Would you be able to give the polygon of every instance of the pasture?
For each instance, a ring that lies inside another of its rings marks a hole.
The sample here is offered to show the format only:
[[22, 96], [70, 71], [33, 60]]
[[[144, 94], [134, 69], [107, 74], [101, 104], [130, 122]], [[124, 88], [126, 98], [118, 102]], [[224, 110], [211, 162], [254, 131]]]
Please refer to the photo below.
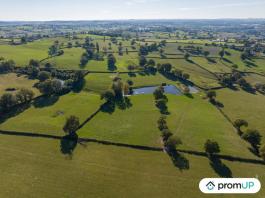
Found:
[[35, 101], [29, 106], [22, 108], [23, 110], [18, 109], [8, 115], [1, 121], [0, 129], [21, 132], [28, 132], [64, 136], [63, 128], [66, 118], [72, 115], [79, 116], [81, 124], [83, 122], [100, 107], [101, 103], [100, 98], [98, 95], [82, 92], [80, 93], [71, 93], [64, 96], [58, 97], [55, 96], [51, 97], [43, 97]]
[[[47, 62], [52, 63], [57, 70], [88, 70], [83, 89], [79, 92], [73, 92], [60, 96], [55, 94], [44, 96], [29, 103], [18, 107], [0, 116], [0, 166], [2, 170], [0, 184], [1, 188], [0, 197], [25, 197], [36, 194], [40, 197], [175, 197], [185, 197], [189, 191], [189, 198], [208, 197], [199, 192], [198, 183], [203, 177], [258, 177], [263, 184], [265, 180], [264, 167], [261, 163], [261, 159], [249, 151], [250, 144], [240, 138], [233, 126], [216, 107], [205, 98], [204, 88], [220, 87], [216, 73], [229, 73], [236, 64], [239, 71], [265, 73], [264, 58], [256, 58], [251, 61], [241, 61], [240, 52], [229, 49], [224, 59], [220, 59], [219, 54], [221, 47], [204, 45], [219, 42], [205, 39], [182, 39], [164, 32], [142, 32], [135, 45], [136, 49], [132, 48], [131, 41], [117, 36], [118, 43], [122, 42], [123, 50], [128, 47], [129, 53], [118, 54], [118, 44], [110, 44], [111, 38], [89, 34], [77, 34], [75, 39], [64, 37], [47, 38], [16, 46], [8, 45], [4, 38], [0, 44], [0, 57], [14, 60], [18, 66], [26, 66], [30, 59], [41, 60], [41, 68]], [[177, 149], [181, 150], [176, 159], [171, 158], [163, 149], [164, 145], [157, 124], [161, 114], [155, 103], [153, 94], [128, 96], [121, 102], [114, 101], [115, 105], [105, 108], [99, 109], [105, 101], [100, 99], [100, 94], [109, 89], [114, 78], [119, 76], [124, 84], [131, 79], [133, 88], [161, 85], [163, 83], [181, 87], [182, 83], [158, 72], [142, 71], [128, 72], [128, 65], [139, 66], [139, 46], [167, 39], [166, 45], [163, 49], [165, 54], [163, 59], [158, 51], [149, 53], [146, 60], [153, 59], [157, 64], [170, 63], [174, 69], [179, 69], [190, 76], [189, 80], [197, 86], [203, 87], [197, 94], [179, 96], [167, 94], [169, 112], [166, 119], [169, 128], [173, 135], [180, 137], [183, 143]], [[223, 88], [216, 91], [221, 110], [233, 121], [240, 118], [249, 122], [249, 128], [257, 128], [263, 136], [263, 144], [265, 135], [264, 127], [265, 105], [264, 95], [258, 93], [252, 94], [240, 89], [234, 90]], [[100, 52], [107, 47], [107, 53], [113, 53], [117, 61], [113, 72], [108, 68], [106, 54], [103, 61], [89, 60], [85, 66], [80, 67], [80, 59], [85, 50], [81, 47], [66, 48], [67, 43], [77, 41], [82, 44], [88, 35], [94, 44], [98, 43]], [[0, 96], [9, 89], [27, 88], [33, 90], [36, 96], [41, 94], [34, 86], [39, 80], [30, 80], [26, 76], [9, 73], [0, 75]], [[210, 161], [204, 152], [204, 144], [207, 139], [213, 139], [219, 143], [221, 150], [220, 154], [229, 156], [235, 160]], [[77, 141], [65, 139], [63, 129], [66, 119], [72, 115], [78, 117], [82, 126], [75, 132], [81, 139]], [[202, 55], [193, 55], [186, 61], [184, 57], [185, 51], [178, 49], [192, 45], [209, 51], [212, 62]], [[62, 44], [64, 54], [60, 56], [48, 57], [48, 49], [56, 39]], [[254, 73], [248, 73], [243, 77], [252, 85], [265, 82], [265, 77]], [[261, 198], [265, 197], [265, 190], [263, 189], [254, 197]], [[229, 195], [224, 197], [235, 198], [244, 196]], [[229, 44], [240, 45], [232, 39]], [[97, 111], [93, 119], [87, 119]], [[184, 37], [184, 32], [180, 32], [180, 36]]]
[[265, 125], [264, 121], [265, 113], [265, 104], [264, 95], [258, 94], [260, 93], [253, 94], [246, 92], [242, 90], [236, 90], [236, 91], [228, 89], [222, 89], [217, 92], [217, 100], [221, 102], [224, 106], [223, 111], [229, 116], [232, 121], [234, 121], [237, 119], [242, 119], [246, 120], [249, 124], [249, 128], [253, 128], [259, 130], [264, 137], [265, 135]]
[[[27, 78], [29, 77], [21, 75], [20, 76], [14, 73], [10, 73], [8, 74], [0, 74], [0, 96], [4, 93], [8, 93], [6, 92], [12, 93], [22, 88], [26, 88], [32, 90], [36, 96], [40, 94], [38, 90], [39, 89], [34, 88], [34, 84], [39, 81], [35, 80], [32, 80]], [[7, 90], [12, 90], [11, 89], [15, 91], [9, 91]]]
[[[233, 161], [221, 160], [222, 165], [214, 164], [211, 165], [209, 160], [205, 157], [187, 154], [183, 154], [181, 159], [186, 161], [189, 165], [189, 169], [183, 169], [181, 165], [175, 166], [170, 159], [165, 153], [161, 152], [148, 151], [89, 143], [77, 144], [72, 154], [64, 155], [65, 145], [62, 141], [58, 140], [15, 136], [1, 135], [0, 142], [0, 162], [2, 170], [0, 184], [1, 186], [0, 197], [28, 197], [29, 194], [37, 194], [39, 198], [46, 197], [109, 197], [109, 195], [116, 197], [165, 197], [185, 197], [189, 191], [189, 198], [206, 197], [210, 197], [201, 193], [198, 188], [198, 184], [202, 177], [220, 177], [220, 175], [231, 175], [234, 177], [258, 177], [261, 183], [265, 183], [264, 166], [262, 165]], [[264, 187], [260, 192], [254, 196], [257, 198], [263, 198], [265, 194]], [[229, 195], [225, 197], [233, 198], [244, 197], [240, 195]]]

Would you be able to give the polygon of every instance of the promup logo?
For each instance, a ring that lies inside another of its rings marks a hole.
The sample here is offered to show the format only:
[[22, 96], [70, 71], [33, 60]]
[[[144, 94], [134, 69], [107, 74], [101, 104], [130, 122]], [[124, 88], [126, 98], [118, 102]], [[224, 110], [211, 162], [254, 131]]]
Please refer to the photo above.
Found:
[[210, 189], [210, 191], [214, 189], [215, 185], [211, 180], [206, 186], [209, 191]]
[[201, 179], [199, 186], [200, 190], [204, 193], [212, 193], [210, 194], [217, 193], [222, 193], [227, 194], [225, 193], [236, 194], [251, 194], [256, 193], [260, 190], [261, 186], [260, 181], [254, 178], [206, 178], [202, 180]]

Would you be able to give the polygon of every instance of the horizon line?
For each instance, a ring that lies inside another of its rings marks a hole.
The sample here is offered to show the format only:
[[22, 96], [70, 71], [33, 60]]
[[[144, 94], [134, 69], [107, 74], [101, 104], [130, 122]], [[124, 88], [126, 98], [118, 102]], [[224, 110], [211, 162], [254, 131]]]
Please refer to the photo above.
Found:
[[252, 17], [246, 18], [231, 18], [227, 17], [229, 18], [149, 18], [129, 19], [56, 19], [38, 20], [12, 20], [6, 19], [8, 20], [1, 20], [0, 18], [0, 22], [84, 22], [101, 21], [136, 21], [151, 20], [155, 21], [162, 20], [265, 20], [265, 16], [264, 18], [250, 18]]

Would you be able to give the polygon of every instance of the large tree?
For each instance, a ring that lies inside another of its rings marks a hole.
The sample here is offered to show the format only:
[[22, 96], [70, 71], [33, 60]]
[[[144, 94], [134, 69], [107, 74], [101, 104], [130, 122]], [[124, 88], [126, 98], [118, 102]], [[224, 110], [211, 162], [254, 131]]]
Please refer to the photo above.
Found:
[[27, 102], [33, 99], [34, 95], [34, 92], [31, 90], [24, 88], [20, 89], [16, 94], [17, 101], [18, 103], [22, 103]]
[[175, 136], [170, 136], [164, 144], [168, 152], [173, 152], [175, 151], [177, 146], [182, 144], [182, 142], [180, 138]]
[[146, 60], [145, 56], [140, 56], [139, 60], [139, 64], [142, 68], [143, 67], [147, 64], [147, 58]]
[[41, 82], [42, 82], [51, 78], [51, 73], [46, 71], [41, 71], [40, 73], [39, 71], [38, 78], [40, 81]]
[[158, 86], [160, 87], [156, 88], [153, 94], [156, 100], [164, 98], [164, 87], [162, 86]]
[[107, 59], [108, 63], [108, 67], [110, 70], [114, 70], [116, 62], [116, 59], [113, 54], [109, 54], [108, 57], [108, 61]]
[[218, 143], [216, 141], [210, 140], [209, 139], [205, 142], [204, 146], [205, 152], [210, 155], [215, 154], [220, 152], [220, 148]]
[[115, 98], [115, 94], [113, 90], [108, 90], [104, 92], [101, 94], [101, 99], [103, 99], [107, 102], [113, 102], [113, 101]]
[[47, 80], [39, 84], [38, 87], [41, 93], [49, 95], [56, 94], [60, 94], [63, 88], [63, 85], [61, 81], [56, 79], [52, 80]]
[[169, 129], [168, 128], [166, 120], [166, 117], [165, 116], [161, 116], [157, 122], [159, 130], [161, 130], [161, 131], [165, 129]]
[[80, 125], [79, 118], [75, 116], [71, 115], [73, 116], [68, 117], [66, 120], [65, 124], [63, 128], [64, 132], [69, 135], [73, 135], [76, 132]]
[[240, 131], [241, 131], [241, 127], [243, 126], [247, 127], [248, 126], [248, 122], [242, 119], [238, 119], [234, 121], [234, 126]]
[[215, 99], [217, 95], [215, 91], [213, 90], [211, 90], [206, 93], [207, 97], [208, 98], [210, 102], [215, 102]]
[[254, 149], [258, 149], [258, 147], [259, 147], [261, 143], [261, 139], [262, 137], [259, 131], [254, 129], [249, 129], [242, 135], [243, 139], [244, 139], [250, 143]]
[[13, 95], [9, 93], [6, 93], [2, 95], [0, 99], [0, 107], [1, 111], [6, 111], [10, 110], [11, 107], [17, 104], [17, 100], [16, 99]]

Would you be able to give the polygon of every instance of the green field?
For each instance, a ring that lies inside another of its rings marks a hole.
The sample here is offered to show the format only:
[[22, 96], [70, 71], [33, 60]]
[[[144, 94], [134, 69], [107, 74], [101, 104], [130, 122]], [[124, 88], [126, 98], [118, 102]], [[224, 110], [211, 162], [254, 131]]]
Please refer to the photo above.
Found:
[[15, 89], [15, 92], [20, 89], [22, 88], [26, 88], [32, 90], [36, 96], [40, 94], [38, 90], [39, 89], [37, 89], [33, 87], [36, 82], [39, 82], [36, 80], [31, 80], [24, 76], [23, 75], [19, 76], [17, 74], [11, 73], [9, 74], [0, 74], [0, 96], [4, 93], [8, 92], [5, 90], [8, 89]]
[[[240, 57], [241, 52], [230, 49], [225, 49], [232, 54], [226, 55], [224, 59], [219, 59], [219, 53], [222, 48], [206, 44], [225, 42], [194, 38], [179, 29], [179, 37], [174, 33], [151, 31], [130, 32], [131, 39], [136, 39], [135, 50], [131, 48], [131, 40], [126, 40], [120, 36], [116, 39], [122, 43], [123, 48], [134, 52], [124, 53], [121, 57], [118, 53], [118, 45], [114, 44], [109, 49], [110, 36], [102, 36], [83, 33], [77, 33], [75, 40], [66, 36], [46, 38], [21, 45], [9, 45], [6, 38], [0, 39], [0, 57], [14, 60], [18, 66], [26, 66], [30, 59], [41, 60], [41, 70], [46, 62], [52, 63], [57, 70], [87, 70], [84, 86], [80, 92], [74, 91], [61, 96], [54, 95], [44, 96], [12, 109], [9, 113], [0, 112], [0, 170], [0, 197], [89, 197], [136, 197], [165, 198], [186, 197], [190, 198], [207, 197], [199, 191], [198, 185], [201, 178], [218, 177], [245, 177], [258, 178], [263, 185], [265, 181], [264, 165], [260, 164], [262, 159], [250, 152], [250, 144], [241, 139], [233, 125], [222, 113], [222, 111], [233, 121], [237, 119], [245, 119], [249, 124], [249, 128], [257, 128], [263, 136], [262, 140], [265, 144], [265, 104], [264, 95], [257, 93], [249, 93], [240, 89], [234, 90], [220, 87], [217, 73], [230, 73], [237, 64], [237, 70], [251, 72], [244, 74], [244, 78], [253, 86], [257, 83], [265, 83], [265, 61], [264, 57], [243, 62]], [[112, 109], [101, 108], [105, 101], [100, 99], [100, 94], [110, 88], [114, 77], [120, 77], [124, 84], [129, 80], [133, 81], [132, 88], [158, 86], [164, 83], [178, 87], [184, 87], [181, 81], [172, 79], [167, 74], [153, 73], [138, 69], [132, 73], [127, 70], [129, 65], [137, 66], [139, 62], [139, 45], [149, 45], [154, 42], [160, 43], [164, 39], [168, 40], [164, 49], [165, 57], [161, 58], [159, 51], [149, 53], [145, 58], [154, 60], [156, 64], [170, 63], [174, 69], [179, 69], [190, 76], [190, 80], [199, 91], [195, 94], [185, 95], [175, 95], [167, 94], [168, 104], [167, 125], [174, 136], [179, 136], [183, 143], [177, 147], [182, 151], [174, 162], [166, 151], [157, 122], [161, 114], [155, 103], [153, 94], [125, 96], [123, 103], [113, 100], [115, 104]], [[101, 53], [105, 47], [108, 53], [113, 53], [117, 60], [114, 71], [110, 71], [107, 65], [107, 57], [102, 61], [91, 60], [84, 66], [80, 66], [80, 59], [85, 50], [81, 47], [65, 48], [68, 42], [78, 42], [82, 44], [88, 35], [94, 44], [98, 43]], [[32, 89], [36, 97], [41, 93], [34, 86], [39, 80], [30, 80], [27, 76], [9, 73], [0, 75], [0, 96], [9, 89], [15, 89], [13, 93], [22, 88]], [[221, 150], [220, 154], [233, 158], [233, 160], [225, 160], [221, 157], [219, 162], [212, 163], [206, 156], [204, 146], [207, 139], [217, 140]], [[78, 116], [81, 126], [76, 132], [79, 138], [76, 142], [65, 139], [63, 129], [66, 120], [71, 115]], [[191, 45], [210, 52], [209, 57], [216, 62], [211, 62], [202, 55], [191, 55], [188, 61], [184, 59], [185, 50], [179, 50], [178, 46], [184, 48]], [[55, 40], [63, 44], [64, 55], [48, 58], [48, 50]], [[220, 103], [220, 110], [206, 99], [204, 89], [218, 87], [216, 100]], [[236, 198], [247, 196], [229, 195], [211, 196], [212, 197]], [[265, 198], [265, 191], [263, 187], [260, 192], [252, 197]], [[242, 45], [234, 39], [230, 39], [226, 44]], [[209, 32], [200, 32], [205, 36], [210, 36]], [[54, 78], [64, 78], [59, 76], [52, 72]], [[115, 27], [111, 33], [115, 33]]]
[[219, 60], [219, 57], [218, 59], [214, 59], [215, 63], [209, 62], [206, 58], [202, 57], [192, 57], [192, 59], [195, 63], [208, 70], [212, 72], [216, 72], [227, 73], [231, 72], [231, 68], [222, 63], [223, 62]]
[[213, 74], [197, 65], [194, 63], [189, 62], [184, 59], [165, 59], [155, 58], [154, 60], [158, 63], [171, 63], [173, 67], [181, 70], [189, 74], [190, 76], [190, 80], [195, 83], [202, 87], [209, 88], [213, 87], [220, 86], [216, 78]]
[[0, 45], [0, 55], [6, 59], [13, 59], [19, 67], [20, 66], [26, 66], [29, 62], [30, 59], [35, 59], [40, 60], [44, 59], [48, 57], [48, 48], [52, 45], [55, 40], [64, 41], [65, 41], [65, 39], [59, 38], [55, 39], [44, 39], [25, 44], [21, 45]]
[[102, 92], [110, 88], [113, 78], [117, 76], [121, 78], [124, 83], [128, 80], [132, 80], [134, 84], [133, 83], [133, 87], [134, 87], [155, 86], [160, 85], [163, 83], [165, 83], [173, 85], [177, 85], [180, 83], [177, 81], [170, 80], [165, 77], [159, 73], [154, 74], [150, 74], [142, 72], [143, 73], [135, 73], [127, 74], [123, 73], [119, 74], [107, 73], [99, 74], [101, 73], [92, 73], [88, 74], [85, 78], [86, 82], [85, 87], [84, 89], [88, 91], [101, 92]]
[[224, 62], [227, 66], [237, 65], [239, 70], [244, 71], [252, 71], [262, 73], [264, 74], [265, 70], [265, 59], [263, 58], [255, 58], [251, 60], [244, 61], [240, 58], [241, 54], [242, 53], [235, 50], [226, 50], [232, 55], [228, 56], [226, 54], [225, 58], [229, 61]]
[[200, 95], [195, 95], [191, 98], [184, 96], [174, 96], [168, 95], [169, 100], [168, 107], [170, 114], [168, 119], [169, 127], [173, 133], [182, 138], [183, 142], [183, 148], [190, 150], [202, 151], [204, 143], [208, 139], [213, 139], [217, 141], [223, 149], [222, 148], [222, 153], [232, 155], [250, 157], [254, 156], [247, 150], [247, 144], [239, 138], [235, 130], [231, 124], [219, 113], [217, 109], [206, 100], [203, 100]]
[[51, 58], [48, 59], [44, 61], [44, 65], [47, 61], [48, 62], [54, 65], [56, 68], [61, 69], [80, 69], [80, 67], [79, 67], [81, 55], [85, 52], [82, 48], [72, 48], [70, 49], [64, 49], [64, 53], [63, 55]]
[[132, 106], [130, 108], [123, 110], [116, 107], [115, 111], [112, 114], [101, 112], [79, 131], [78, 134], [82, 137], [96, 138], [97, 139], [130, 144], [141, 145], [161, 146], [160, 133], [156, 126], [156, 122], [159, 118], [160, 114], [154, 103], [153, 96], [151, 95], [141, 96], [135, 96], [129, 97]]
[[263, 83], [264, 85], [265, 81], [265, 76], [260, 75], [256, 74], [245, 74], [244, 78], [253, 86], [254, 86], [258, 83]]
[[[165, 153], [149, 151], [137, 150], [112, 146], [105, 146], [92, 143], [78, 144], [71, 157], [63, 155], [60, 150], [61, 144], [59, 140], [52, 140], [27, 137], [5, 136], [1, 134], [0, 143], [0, 162], [2, 170], [0, 184], [1, 186], [0, 197], [28, 197], [29, 195], [37, 195], [41, 198], [48, 197], [158, 197], [186, 197], [187, 193], [189, 198], [206, 197], [210, 197], [201, 193], [198, 188], [198, 184], [202, 177], [219, 177], [218, 168], [212, 168], [209, 163], [208, 159], [203, 157], [184, 154], [184, 159], [188, 160], [190, 169], [182, 171], [175, 167], [169, 158]], [[221, 160], [224, 165], [223, 169], [234, 177], [258, 177], [261, 183], [265, 183], [264, 166], [246, 163]], [[265, 194], [264, 187], [255, 197], [259, 198], [263, 198]], [[232, 198], [243, 197], [247, 197], [242, 195], [227, 195], [222, 197]], [[213, 197], [221, 197], [219, 196], [210, 196]]]
[[11, 116], [3, 123], [0, 126], [0, 130], [8, 130], [22, 132], [29, 132], [63, 136], [62, 128], [63, 128], [66, 118], [71, 115], [79, 116], [81, 124], [85, 120], [100, 107], [101, 103], [100, 99], [98, 95], [91, 94], [84, 92], [79, 93], [71, 93], [67, 95], [59, 97], [43, 98], [35, 101], [31, 106], [23, 112], [15, 116], [16, 117]]
[[237, 119], [244, 119], [249, 122], [249, 127], [251, 128], [255, 128], [259, 130], [264, 137], [265, 135], [265, 125], [264, 121], [265, 113], [265, 104], [264, 95], [262, 95], [258, 93], [254, 94], [248, 93], [244, 91], [241, 90], [235, 91], [228, 89], [222, 89], [217, 92], [217, 100], [221, 102], [224, 106], [223, 110], [232, 120], [233, 121]]

